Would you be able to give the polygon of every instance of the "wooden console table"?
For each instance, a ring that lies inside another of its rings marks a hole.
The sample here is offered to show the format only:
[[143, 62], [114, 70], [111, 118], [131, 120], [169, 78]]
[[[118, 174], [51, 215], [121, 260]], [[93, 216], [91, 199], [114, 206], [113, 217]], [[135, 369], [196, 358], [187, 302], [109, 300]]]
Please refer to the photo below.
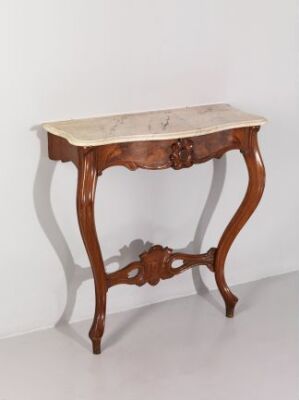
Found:
[[[225, 281], [224, 268], [226, 256], [236, 236], [257, 207], [263, 192], [265, 180], [265, 171], [258, 147], [257, 134], [261, 125], [265, 123], [264, 118], [244, 113], [226, 104], [222, 104], [131, 114], [127, 114], [87, 119], [48, 123], [43, 126], [48, 133], [49, 158], [53, 160], [71, 161], [78, 167], [77, 210], [80, 230], [93, 272], [95, 287], [95, 315], [89, 334], [93, 344], [93, 351], [96, 355], [101, 352], [101, 340], [104, 330], [107, 290], [116, 284], [155, 285], [162, 279], [168, 279], [194, 266], [205, 265], [214, 273], [217, 284], [226, 306], [226, 317], [233, 317], [234, 309], [237, 299]], [[213, 158], [220, 158], [226, 151], [240, 149], [247, 167], [249, 176], [248, 188], [243, 201], [225, 230], [216, 248], [211, 248], [207, 253], [194, 255], [174, 252], [169, 248], [156, 245], [140, 255], [140, 259], [113, 273], [106, 273], [98, 240], [94, 216], [94, 203], [97, 179], [106, 168], [113, 166], [123, 166], [131, 170], [139, 168], [156, 170], [168, 168], [178, 169], [190, 167], [194, 164], [205, 162]], [[180, 262], [180, 266], [173, 266], [176, 260]]]

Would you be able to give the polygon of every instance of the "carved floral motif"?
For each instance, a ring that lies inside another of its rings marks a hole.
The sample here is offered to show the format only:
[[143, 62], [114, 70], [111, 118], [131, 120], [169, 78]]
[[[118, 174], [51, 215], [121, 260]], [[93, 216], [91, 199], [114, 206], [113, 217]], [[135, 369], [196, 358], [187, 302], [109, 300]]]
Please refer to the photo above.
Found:
[[194, 161], [193, 158], [193, 143], [191, 139], [179, 139], [177, 142], [172, 145], [172, 152], [170, 156], [171, 166], [173, 168], [177, 170], [182, 168], [186, 168], [192, 166]]

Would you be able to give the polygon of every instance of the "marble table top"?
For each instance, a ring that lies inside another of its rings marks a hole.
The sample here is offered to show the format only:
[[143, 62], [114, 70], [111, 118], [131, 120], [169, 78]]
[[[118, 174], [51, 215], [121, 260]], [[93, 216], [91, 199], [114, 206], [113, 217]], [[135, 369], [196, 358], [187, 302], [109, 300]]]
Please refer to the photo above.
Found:
[[116, 143], [138, 141], [161, 140], [174, 139], [204, 135], [229, 129], [262, 125], [267, 121], [262, 117], [245, 113], [227, 104], [216, 104], [214, 105], [196, 106], [183, 108], [144, 112], [140, 113], [115, 115], [92, 118], [70, 120], [66, 121], [45, 123], [43, 127], [46, 131], [53, 134], [64, 138], [70, 143], [76, 146], [95, 146]]

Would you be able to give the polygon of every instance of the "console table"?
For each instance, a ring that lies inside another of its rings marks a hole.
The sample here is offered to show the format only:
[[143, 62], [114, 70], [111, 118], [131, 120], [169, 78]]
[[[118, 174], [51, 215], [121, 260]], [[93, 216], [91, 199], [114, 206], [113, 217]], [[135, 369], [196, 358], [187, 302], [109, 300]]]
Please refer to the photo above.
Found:
[[[86, 119], [47, 123], [42, 126], [48, 133], [48, 147], [50, 160], [71, 161], [78, 167], [77, 202], [77, 214], [82, 237], [92, 268], [95, 287], [95, 310], [94, 319], [89, 333], [93, 346], [93, 351], [96, 355], [101, 352], [101, 340], [104, 330], [106, 307], [106, 297], [109, 287], [120, 284], [132, 284], [140, 286], [146, 284], [155, 285], [162, 279], [168, 279], [194, 266], [204, 265], [215, 274], [216, 283], [225, 303], [227, 317], [233, 317], [234, 308], [238, 299], [231, 291], [226, 282], [224, 272], [225, 259], [234, 240], [257, 206], [262, 196], [265, 180], [265, 172], [258, 146], [257, 134], [261, 126], [266, 122], [264, 118], [242, 112], [226, 104], [200, 106], [132, 114], [125, 114]], [[247, 192], [240, 206], [226, 228], [217, 246], [202, 254], [188, 254], [175, 252], [170, 248], [156, 245], [141, 254], [139, 260], [113, 273], [106, 273], [97, 234], [94, 216], [94, 204], [97, 179], [107, 167], [123, 166], [133, 171], [139, 168], [156, 170], [170, 168], [177, 170], [220, 157], [229, 150], [240, 150], [247, 166], [249, 177]]]

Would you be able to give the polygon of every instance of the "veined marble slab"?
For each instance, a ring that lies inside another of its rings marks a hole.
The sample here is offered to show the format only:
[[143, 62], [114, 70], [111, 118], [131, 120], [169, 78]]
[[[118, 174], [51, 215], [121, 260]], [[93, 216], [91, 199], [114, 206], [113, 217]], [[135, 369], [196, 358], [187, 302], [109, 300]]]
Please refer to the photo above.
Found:
[[124, 114], [66, 121], [45, 123], [43, 127], [46, 131], [58, 136], [62, 137], [72, 144], [78, 146], [95, 146], [116, 143], [138, 141], [163, 140], [190, 137], [204, 135], [229, 129], [262, 125], [267, 121], [262, 117], [245, 113], [227, 104], [217, 104], [215, 105], [208, 105], [146, 112], [131, 114]]

